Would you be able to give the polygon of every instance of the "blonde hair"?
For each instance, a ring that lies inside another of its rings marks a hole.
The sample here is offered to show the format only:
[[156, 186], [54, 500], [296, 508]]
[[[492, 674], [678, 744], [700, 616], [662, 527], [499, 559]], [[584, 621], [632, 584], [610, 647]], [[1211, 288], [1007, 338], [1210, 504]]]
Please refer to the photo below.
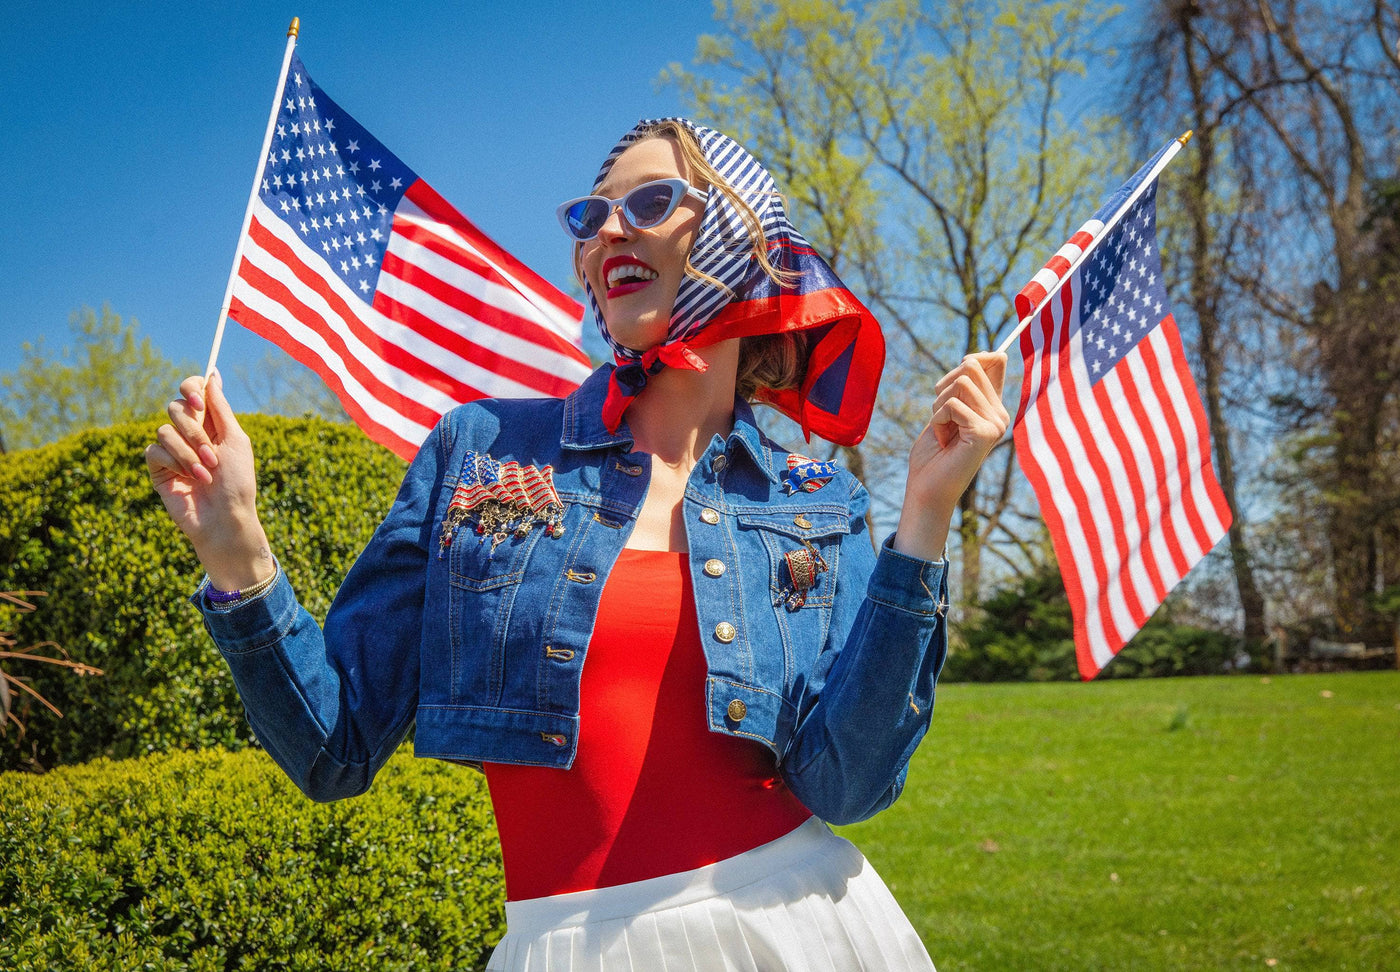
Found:
[[761, 388], [776, 391], [799, 389], [805, 379], [810, 350], [806, 332], [784, 332], [743, 337], [740, 343], [736, 385], [736, 394], [752, 402]]

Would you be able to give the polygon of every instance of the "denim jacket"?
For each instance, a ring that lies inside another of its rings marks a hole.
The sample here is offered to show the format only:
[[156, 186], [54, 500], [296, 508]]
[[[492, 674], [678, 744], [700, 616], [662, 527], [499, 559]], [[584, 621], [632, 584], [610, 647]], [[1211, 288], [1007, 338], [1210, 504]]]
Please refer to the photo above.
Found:
[[[391, 509], [344, 580], [322, 630], [299, 604], [285, 575], [260, 597], [227, 610], [206, 600], [203, 585], [193, 598], [232, 672], [259, 741], [306, 794], [322, 801], [362, 793], [414, 723], [415, 755], [475, 763], [487, 761], [569, 768], [577, 750], [580, 677], [604, 583], [631, 530], [648, 486], [651, 456], [635, 451], [626, 425], [609, 434], [599, 417], [610, 368], [604, 366], [567, 399], [485, 400], [462, 406], [445, 415], [413, 460]], [[840, 468], [810, 491], [783, 486], [790, 456], [758, 431], [748, 404], [737, 401], [732, 433], [714, 438], [689, 477], [683, 503], [691, 576], [709, 675], [702, 686], [710, 730], [758, 741], [772, 751], [784, 782], [817, 816], [837, 824], [866, 818], [891, 803], [901, 790], [909, 758], [929, 726], [936, 679], [946, 653], [946, 564], [903, 556], [885, 545], [877, 557], [865, 530], [867, 491]], [[468, 451], [551, 469], [564, 510], [560, 527], [491, 538], [462, 525], [442, 544], [448, 506]], [[787, 553], [813, 550], [827, 566], [800, 598]]]

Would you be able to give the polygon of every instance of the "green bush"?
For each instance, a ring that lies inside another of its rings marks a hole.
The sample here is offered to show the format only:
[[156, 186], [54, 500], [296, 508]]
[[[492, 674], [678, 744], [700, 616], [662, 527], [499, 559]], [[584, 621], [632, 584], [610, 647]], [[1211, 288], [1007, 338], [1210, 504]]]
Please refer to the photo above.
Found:
[[[17, 713], [29, 729], [22, 739], [13, 728], [0, 738], [0, 769], [48, 767], [103, 756], [121, 758], [175, 748], [240, 747], [252, 740], [229, 674], [187, 598], [201, 575], [191, 548], [169, 520], [148, 478], [142, 453], [159, 423], [155, 420], [78, 434], [43, 448], [0, 456], [0, 589], [47, 590], [36, 612], [21, 618], [0, 613], [0, 630], [15, 630], [21, 644], [52, 638], [77, 659], [105, 670], [105, 677], [80, 678], [51, 666], [31, 665], [18, 672], [65, 713], [61, 720], [41, 710], [24, 693], [16, 693]], [[273, 548], [311, 614], [322, 618], [341, 579], [391, 502], [405, 465], [353, 427], [314, 420], [252, 415], [243, 420], [257, 453], [261, 514]]]
[[13, 773], [0, 776], [0, 863], [0, 968], [8, 970], [154, 970], [454, 970], [480, 968], [504, 929], [502, 869], [483, 778], [464, 768], [398, 754], [388, 763], [368, 793], [352, 800], [316, 805], [298, 793], [264, 753], [251, 751], [160, 754], [116, 763], [103, 759], [39, 776]]
[[[1073, 638], [1073, 619], [1058, 569], [1053, 566], [1027, 576], [1015, 585], [998, 590], [981, 604], [972, 619], [956, 625], [957, 641], [950, 653], [942, 676], [943, 680], [980, 682], [1073, 680], [1079, 678]], [[1233, 634], [1173, 623], [1169, 599], [1097, 678], [1103, 679], [1160, 676], [1220, 674], [1234, 668], [1240, 640]]]

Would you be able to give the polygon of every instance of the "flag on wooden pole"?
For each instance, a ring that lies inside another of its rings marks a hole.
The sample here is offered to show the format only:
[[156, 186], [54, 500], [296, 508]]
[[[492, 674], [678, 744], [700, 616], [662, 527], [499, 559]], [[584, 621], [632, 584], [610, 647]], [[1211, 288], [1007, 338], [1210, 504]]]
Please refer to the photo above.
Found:
[[1059, 563], [1073, 614], [1078, 665], [1082, 678], [1091, 680], [1138, 631], [1176, 583], [1224, 536], [1232, 518], [1212, 468], [1207, 419], [1189, 369], [1164, 286], [1155, 233], [1156, 176], [1179, 145], [1174, 140], [1136, 173], [1069, 241], [1017, 297], [1018, 317], [1033, 316], [1019, 338], [1025, 370], [1014, 434], [1020, 461], [1039, 500]]
[[369, 437], [408, 459], [442, 414], [459, 403], [483, 397], [563, 396], [573, 390], [592, 369], [581, 347], [582, 306], [539, 276], [481, 232], [325, 94], [294, 53], [289, 58], [231, 286], [228, 316], [272, 341], [318, 373]]

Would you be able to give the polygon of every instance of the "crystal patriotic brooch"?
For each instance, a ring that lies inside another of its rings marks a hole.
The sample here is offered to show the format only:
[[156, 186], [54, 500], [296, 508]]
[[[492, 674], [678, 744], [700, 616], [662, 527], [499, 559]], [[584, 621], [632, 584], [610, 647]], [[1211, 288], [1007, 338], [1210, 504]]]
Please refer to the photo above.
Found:
[[805, 605], [808, 593], [816, 585], [819, 575], [828, 569], [826, 562], [814, 545], [803, 539], [803, 548], [790, 551], [784, 554], [792, 589], [783, 596], [788, 611], [796, 611]]
[[543, 526], [556, 538], [564, 533], [562, 522], [564, 507], [554, 486], [552, 466], [521, 465], [514, 461], [502, 463], [486, 454], [468, 451], [442, 526], [439, 557], [445, 555], [459, 526], [474, 518], [476, 534], [491, 538], [492, 550], [511, 535], [524, 537], [536, 526]]
[[791, 495], [795, 495], [797, 491], [814, 492], [828, 483], [838, 470], [836, 462], [831, 460], [819, 461], [792, 452], [787, 458], [788, 473], [783, 477], [782, 486]]

